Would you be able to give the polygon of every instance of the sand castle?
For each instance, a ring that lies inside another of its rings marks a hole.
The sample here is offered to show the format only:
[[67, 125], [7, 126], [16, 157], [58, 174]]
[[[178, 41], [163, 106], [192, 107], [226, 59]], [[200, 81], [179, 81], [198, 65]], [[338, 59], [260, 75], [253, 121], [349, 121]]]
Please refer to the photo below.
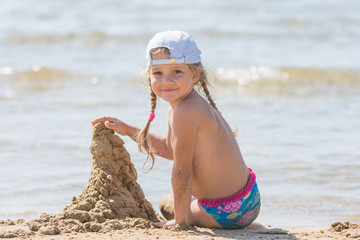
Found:
[[[119, 136], [115, 135], [113, 130], [107, 129], [103, 123], [99, 123], [93, 128], [93, 132], [90, 150], [93, 157], [91, 174], [87, 185], [79, 197], [73, 197], [71, 204], [55, 215], [42, 214], [40, 218], [23, 223], [28, 226], [29, 230], [16, 231], [18, 233], [8, 233], [13, 237], [25, 235], [31, 235], [37, 232], [48, 235], [52, 235], [69, 232], [91, 232], [106, 231], [114, 229], [121, 229], [125, 227], [132, 227], [147, 228], [152, 227], [151, 221], [160, 221], [153, 208], [151, 203], [146, 200], [143, 191], [137, 181], [137, 173], [135, 167], [131, 162], [129, 154], [124, 146], [124, 142]], [[18, 224], [23, 222], [13, 222], [9, 221], [9, 225]]]
[[64, 208], [60, 215], [66, 219], [76, 219], [82, 222], [94, 221], [103, 222], [107, 219], [123, 219], [126, 217], [136, 217], [156, 221], [158, 220], [152, 205], [145, 198], [143, 191], [137, 181], [137, 172], [130, 160], [130, 156], [125, 147], [122, 139], [118, 136], [114, 134], [114, 131], [107, 129], [102, 122], [94, 127], [90, 149], [93, 159], [91, 174], [87, 185], [80, 196], [77, 198], [73, 198], [71, 205]]

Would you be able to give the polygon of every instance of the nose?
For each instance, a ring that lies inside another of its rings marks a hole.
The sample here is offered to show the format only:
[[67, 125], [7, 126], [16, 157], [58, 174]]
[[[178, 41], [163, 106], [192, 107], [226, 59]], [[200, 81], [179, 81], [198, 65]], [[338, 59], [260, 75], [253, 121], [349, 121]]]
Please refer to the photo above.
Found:
[[164, 74], [162, 80], [163, 84], [164, 83], [172, 82], [172, 78], [171, 74]]

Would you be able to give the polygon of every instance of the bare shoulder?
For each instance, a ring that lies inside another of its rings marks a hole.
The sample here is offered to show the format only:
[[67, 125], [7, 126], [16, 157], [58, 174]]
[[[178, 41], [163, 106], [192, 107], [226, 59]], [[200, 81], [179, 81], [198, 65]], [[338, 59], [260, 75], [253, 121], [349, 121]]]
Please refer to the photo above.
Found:
[[204, 110], [202, 104], [197, 101], [193, 99], [186, 99], [177, 105], [173, 111], [173, 119], [174, 121], [178, 120], [185, 121], [183, 120], [188, 120], [194, 122], [198, 121], [202, 118], [204, 114]]
[[198, 111], [198, 107], [193, 103], [189, 101], [184, 101], [180, 103], [179, 103], [173, 111], [173, 115], [176, 116], [183, 116], [194, 115], [194, 114], [196, 115]]

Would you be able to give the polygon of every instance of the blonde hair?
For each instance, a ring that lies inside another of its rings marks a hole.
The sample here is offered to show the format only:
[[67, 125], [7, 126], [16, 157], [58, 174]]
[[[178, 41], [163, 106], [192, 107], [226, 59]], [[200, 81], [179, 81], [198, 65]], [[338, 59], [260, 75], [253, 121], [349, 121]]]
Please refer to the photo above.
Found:
[[[149, 119], [146, 124], [142, 130], [137, 134], [136, 141], [137, 142], [139, 151], [148, 155], [143, 167], [144, 168], [150, 156], [152, 160], [152, 164], [150, 168], [146, 173], [147, 173], [153, 168], [155, 161], [155, 156], [154, 158], [155, 151], [152, 147], [148, 135], [150, 127], [151, 122]], [[200, 74], [199, 81], [196, 83], [198, 91], [203, 92], [210, 104], [210, 105], [218, 111], [218, 109], [212, 97], [211, 96], [208, 88], [209, 82], [206, 71], [204, 67], [201, 62], [193, 64], [188, 64], [193, 74]], [[151, 106], [151, 113], [154, 113], [157, 105], [157, 97], [154, 93], [151, 88], [151, 81], [150, 76], [147, 76], [147, 81], [150, 86]], [[161, 52], [169, 56], [170, 56], [170, 52], [168, 48], [162, 47], [158, 47], [150, 50], [150, 55], [152, 56]]]

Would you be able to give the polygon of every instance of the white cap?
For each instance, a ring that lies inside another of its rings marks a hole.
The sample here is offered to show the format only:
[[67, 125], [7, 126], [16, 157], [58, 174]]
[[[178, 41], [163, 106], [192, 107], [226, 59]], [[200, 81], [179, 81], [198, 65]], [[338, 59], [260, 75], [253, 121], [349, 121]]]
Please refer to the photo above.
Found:
[[[187, 63], [189, 64], [202, 62], [200, 56], [201, 52], [197, 46], [196, 42], [195, 42], [190, 34], [182, 31], [172, 30], [167, 31], [158, 33], [150, 40], [146, 50], [147, 66], [162, 64]], [[168, 59], [152, 60], [150, 53], [151, 50], [160, 47], [164, 47], [170, 50], [170, 58]]]

